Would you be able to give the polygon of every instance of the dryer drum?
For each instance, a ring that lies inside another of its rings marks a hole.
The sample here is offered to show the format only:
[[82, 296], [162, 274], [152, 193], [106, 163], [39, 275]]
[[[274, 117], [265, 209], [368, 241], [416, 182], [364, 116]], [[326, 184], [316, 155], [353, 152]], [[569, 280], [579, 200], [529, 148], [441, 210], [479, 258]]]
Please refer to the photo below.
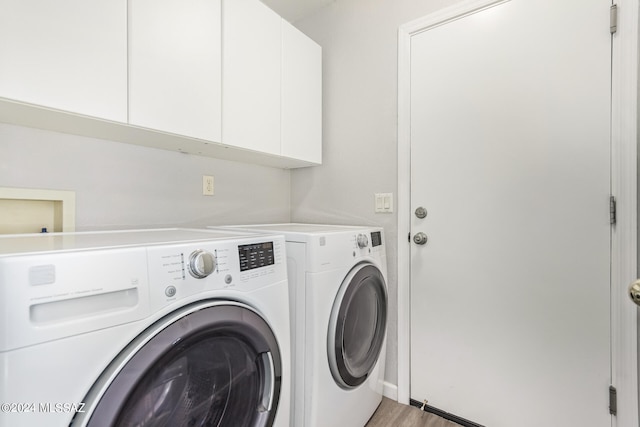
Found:
[[354, 388], [363, 383], [374, 368], [378, 360], [385, 338], [387, 315], [387, 296], [386, 285], [383, 275], [377, 267], [371, 264], [365, 263], [354, 267], [342, 283], [333, 307], [329, 325], [328, 354], [332, 375], [337, 383], [344, 388]]
[[[210, 301], [207, 307], [186, 307], [186, 313], [171, 316], [170, 323], [161, 321], [151, 327], [123, 351], [93, 388], [97, 389], [86, 398], [90, 413], [88, 421], [76, 420], [71, 424], [90, 427], [115, 426], [119, 427], [148, 426], [180, 427], [185, 426], [269, 426], [273, 424], [281, 383], [281, 361], [276, 339], [267, 323], [255, 312], [242, 304], [219, 302], [212, 305]], [[105, 390], [100, 397], [100, 389]]]

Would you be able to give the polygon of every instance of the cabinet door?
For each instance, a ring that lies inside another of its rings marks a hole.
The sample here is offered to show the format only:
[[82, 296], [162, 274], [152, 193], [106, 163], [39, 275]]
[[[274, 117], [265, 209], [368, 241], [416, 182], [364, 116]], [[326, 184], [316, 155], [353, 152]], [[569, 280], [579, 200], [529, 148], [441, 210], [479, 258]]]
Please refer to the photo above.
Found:
[[127, 105], [127, 46], [126, 33], [127, 11], [126, 0], [0, 0], [0, 97], [126, 123]]
[[320, 164], [322, 160], [322, 59], [321, 47], [289, 23], [283, 20], [282, 43], [282, 122], [281, 155]]
[[135, 125], [218, 142], [221, 138], [221, 0], [131, 0], [129, 8], [130, 85], [129, 92], [130, 110], [129, 123]]
[[281, 18], [274, 12], [258, 0], [225, 0], [223, 11], [224, 32], [223, 67], [223, 143], [235, 146], [278, 155], [280, 154], [281, 43]]

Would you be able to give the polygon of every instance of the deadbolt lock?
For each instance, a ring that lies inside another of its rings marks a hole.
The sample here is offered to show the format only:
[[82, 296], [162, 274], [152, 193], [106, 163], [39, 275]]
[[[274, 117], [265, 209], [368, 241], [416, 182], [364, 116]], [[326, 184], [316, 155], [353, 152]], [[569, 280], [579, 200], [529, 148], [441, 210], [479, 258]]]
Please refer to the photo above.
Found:
[[427, 210], [423, 207], [418, 207], [415, 211], [416, 218], [417, 217], [421, 219], [425, 218], [427, 215]]

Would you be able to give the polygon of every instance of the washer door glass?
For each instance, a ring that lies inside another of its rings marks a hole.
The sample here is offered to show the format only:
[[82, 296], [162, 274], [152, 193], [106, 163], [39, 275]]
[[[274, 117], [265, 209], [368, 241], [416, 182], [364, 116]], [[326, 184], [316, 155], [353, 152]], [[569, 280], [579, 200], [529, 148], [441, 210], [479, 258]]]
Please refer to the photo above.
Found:
[[329, 362], [333, 376], [337, 383], [344, 388], [351, 388], [356, 387], [365, 381], [375, 366], [384, 342], [387, 316], [387, 296], [385, 280], [379, 269], [371, 264], [359, 264], [348, 274], [341, 286], [333, 306], [329, 325], [328, 342], [328, 352]]
[[87, 423], [80, 421], [78, 425], [98, 426], [235, 426], [269, 426], [273, 424], [281, 382], [280, 356], [274, 334], [264, 320], [249, 308], [239, 305], [217, 305], [199, 308], [191, 307], [150, 329], [129, 346], [103, 375], [107, 380], [97, 383], [95, 388], [105, 390], [101, 396], [89, 396], [95, 403], [86, 403], [92, 413]]

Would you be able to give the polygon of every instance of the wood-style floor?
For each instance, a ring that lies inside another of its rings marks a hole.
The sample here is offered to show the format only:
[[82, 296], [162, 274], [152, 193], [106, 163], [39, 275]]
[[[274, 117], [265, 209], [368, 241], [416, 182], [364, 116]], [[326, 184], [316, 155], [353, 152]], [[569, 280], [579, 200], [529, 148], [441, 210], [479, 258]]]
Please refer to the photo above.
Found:
[[459, 425], [430, 413], [421, 410], [412, 406], [400, 404], [387, 398], [383, 398], [382, 402], [365, 427], [460, 427]]

